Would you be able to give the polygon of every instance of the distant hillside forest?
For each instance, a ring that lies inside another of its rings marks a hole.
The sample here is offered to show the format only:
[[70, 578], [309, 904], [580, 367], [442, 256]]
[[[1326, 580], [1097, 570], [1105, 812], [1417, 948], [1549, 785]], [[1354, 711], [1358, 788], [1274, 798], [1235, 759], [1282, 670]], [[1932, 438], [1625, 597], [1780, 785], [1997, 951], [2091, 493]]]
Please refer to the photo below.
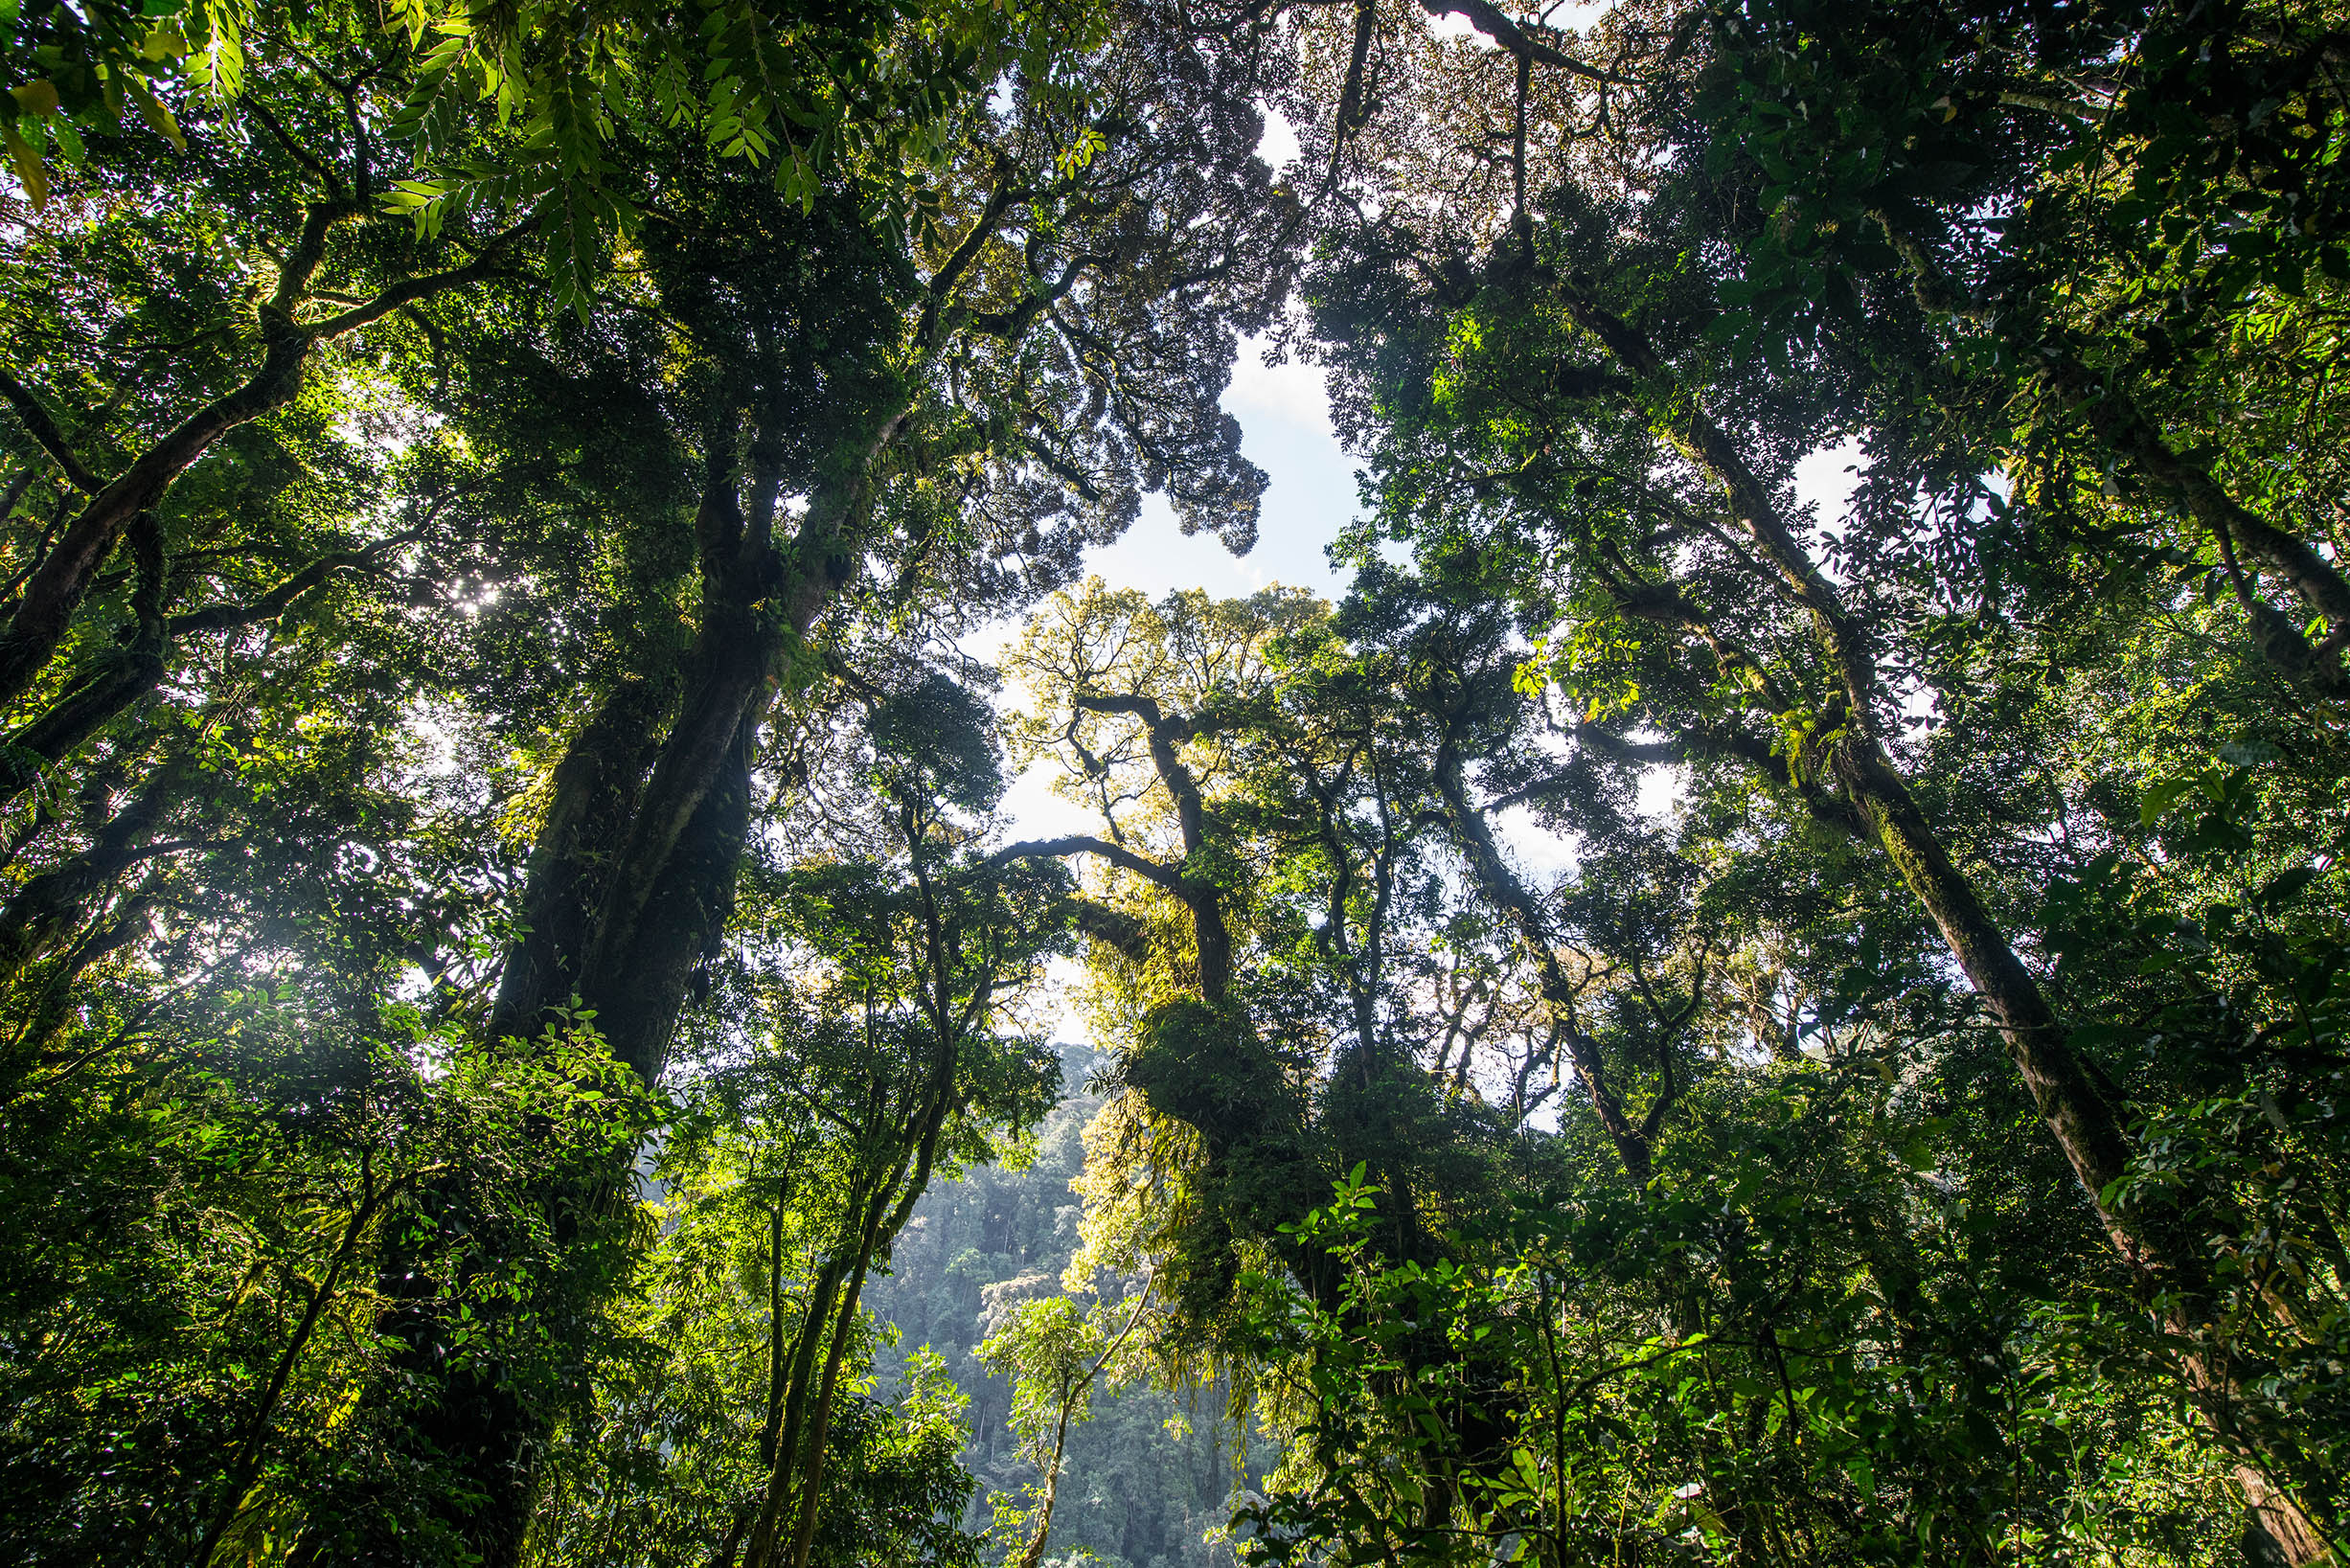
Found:
[[[878, 1323], [895, 1329], [897, 1344], [876, 1346], [873, 1377], [879, 1389], [904, 1377], [907, 1359], [926, 1349], [944, 1359], [946, 1373], [970, 1401], [963, 1463], [981, 1482], [965, 1520], [974, 1530], [992, 1524], [988, 1497], [1026, 1498], [1041, 1476], [1011, 1425], [1015, 1391], [1013, 1368], [984, 1362], [976, 1352], [1023, 1305], [1061, 1293], [1063, 1273], [1079, 1246], [1079, 1200], [1071, 1186], [1084, 1168], [1084, 1132], [1105, 1102], [1084, 1086], [1109, 1060], [1086, 1046], [1063, 1047], [1065, 1096], [1041, 1123], [1024, 1165], [981, 1167], [960, 1181], [934, 1183], [918, 1204], [893, 1250], [889, 1275], [874, 1280], [865, 1299]], [[1237, 1560], [1229, 1528], [1235, 1496], [1258, 1487], [1278, 1454], [1231, 1403], [1228, 1378], [1175, 1384], [1153, 1368], [1126, 1363], [1121, 1383], [1093, 1394], [1087, 1421], [1069, 1432], [1049, 1552], [1043, 1560], [1056, 1566], [1094, 1560], [1107, 1568], [1230, 1568]]]
[[[43, 1568], [2343, 1568], [2350, 1461], [2350, 0], [0, 0], [0, 1559]], [[1298, 542], [1226, 401], [1243, 353], [1321, 394], [1357, 482], [1324, 591], [1139, 590], [1103, 572], [1176, 537]]]

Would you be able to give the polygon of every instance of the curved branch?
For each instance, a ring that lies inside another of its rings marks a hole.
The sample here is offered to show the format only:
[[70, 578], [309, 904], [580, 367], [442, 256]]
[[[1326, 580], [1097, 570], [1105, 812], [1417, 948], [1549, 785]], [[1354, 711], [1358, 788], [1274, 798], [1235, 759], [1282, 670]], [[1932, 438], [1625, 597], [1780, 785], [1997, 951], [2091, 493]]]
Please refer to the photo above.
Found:
[[992, 867], [1025, 858], [1056, 857], [1083, 853], [1096, 854], [1189, 901], [1193, 895], [1179, 872], [1106, 840], [1088, 835], [1070, 835], [1056, 839], [1020, 841], [991, 853], [981, 864]]

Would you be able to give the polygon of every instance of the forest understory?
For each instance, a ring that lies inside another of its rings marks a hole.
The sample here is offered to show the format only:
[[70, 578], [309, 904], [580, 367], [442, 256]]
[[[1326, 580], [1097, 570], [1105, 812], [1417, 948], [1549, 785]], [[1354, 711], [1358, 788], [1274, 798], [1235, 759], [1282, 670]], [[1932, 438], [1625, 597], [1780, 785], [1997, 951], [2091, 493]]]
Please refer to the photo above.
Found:
[[[2350, 1561], [2350, 10], [2332, 0], [0, 0], [0, 1558], [116, 1568], [1045, 1568], [1981, 1564], [2299, 1568]], [[1223, 402], [1243, 352], [1312, 369], [1360, 490], [1328, 558], [1343, 591], [1138, 592], [1089, 569], [1147, 514], [1231, 551], [1292, 534]], [[1797, 482], [1826, 452], [1853, 455], [1840, 511]], [[1048, 833], [1006, 803], [1015, 780], [1060, 802]]]

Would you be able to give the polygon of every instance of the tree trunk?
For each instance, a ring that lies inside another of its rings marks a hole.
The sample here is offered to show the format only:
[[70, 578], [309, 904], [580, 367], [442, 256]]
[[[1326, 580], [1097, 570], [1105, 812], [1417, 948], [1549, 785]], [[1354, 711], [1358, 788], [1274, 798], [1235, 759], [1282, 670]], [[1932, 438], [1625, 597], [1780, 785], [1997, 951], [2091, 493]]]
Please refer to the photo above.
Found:
[[233, 1459], [223, 1495], [194, 1557], [194, 1568], [209, 1568], [219, 1542], [242, 1510], [244, 1500], [257, 1480], [266, 1453], [268, 1434], [286, 1385], [305, 1353], [324, 1310], [337, 1297], [341, 1274], [383, 1194], [375, 1184], [371, 1168], [362, 1158], [362, 1195], [342, 1234], [324, 1279], [312, 1288], [306, 1306], [256, 1403], [254, 1415]]
[[[2264, 602], [2251, 609], [2261, 650], [2291, 677], [2313, 671], [2319, 689], [2339, 696], [2345, 682], [2339, 653], [2350, 633], [2350, 580], [2301, 538], [2272, 525], [2236, 500], [2206, 467], [2178, 452], [2125, 390], [2108, 385], [2069, 349], [2043, 362], [2044, 345], [2021, 344], [2028, 359], [2042, 364], [2038, 379], [2067, 410], [2083, 417], [2096, 440], [2166, 498], [2175, 510], [2208, 532], [2232, 563], [2232, 551], [2239, 546], [2284, 579], [2308, 612], [2326, 618], [2331, 627], [2322, 663], [2296, 627]], [[1888, 213], [1870, 213], [1909, 272], [1916, 300], [1928, 313], [1971, 316], [2013, 336], [2014, 317], [2003, 317], [1951, 283], [1924, 245]]]
[[2263, 653], [2291, 676], [2309, 672], [2321, 692], [2339, 696], [2345, 684], [2339, 651], [2350, 634], [2350, 582], [2304, 540], [2268, 522], [2236, 500], [2204, 466], [2181, 457], [2125, 392], [2100, 385], [2088, 369], [2067, 353], [2043, 373], [2045, 382], [2067, 408], [2083, 417], [2098, 439], [2179, 511], [2208, 532], [2231, 565], [2238, 548], [2254, 557], [2258, 565], [2282, 578], [2308, 613], [2323, 618], [2331, 628], [2322, 658], [2290, 621], [2261, 601], [2247, 605]]
[[1044, 1485], [1036, 1523], [1013, 1568], [1038, 1568], [1049, 1541], [1052, 1518], [1056, 1507], [1059, 1482], [1065, 1450], [1065, 1443], [1071, 1407], [1077, 1393], [1072, 1380], [1064, 1380], [1057, 1415], [1054, 1441], [1049, 1460], [1044, 1468]]
[[1154, 699], [1139, 695], [1102, 695], [1081, 693], [1074, 697], [1076, 706], [1092, 712], [1129, 714], [1143, 722], [1155, 771], [1175, 807], [1185, 863], [1172, 874], [1151, 878], [1180, 898], [1192, 913], [1201, 998], [1212, 1008], [1222, 1007], [1229, 993], [1233, 958], [1230, 931], [1223, 917], [1221, 887], [1194, 871], [1190, 862], [1206, 849], [1206, 807], [1196, 779], [1179, 755], [1179, 745], [1201, 733], [1201, 719], [1165, 714]]
[[2027, 1092], [2095, 1209], [2114, 1247], [2137, 1270], [2160, 1267], [2131, 1224], [2106, 1204], [2104, 1192], [2126, 1173], [2132, 1152], [2118, 1112], [2067, 1043], [2067, 1033], [2055, 1017], [2031, 975], [1930, 829], [1905, 784], [1874, 743], [1856, 737], [1839, 748], [1835, 761], [1840, 784], [1860, 808], [1880, 844], [1996, 1018]]
[[[606, 919], [586, 957], [580, 988], [615, 1059], [628, 1065], [648, 1083], [657, 1082], [696, 973], [717, 953], [733, 908], [735, 884], [748, 832], [750, 810], [750, 761], [765, 703], [747, 701], [737, 712], [731, 737], [647, 894], [635, 898], [616, 880], [605, 895]], [[647, 792], [658, 791], [663, 782], [657, 772]]]
[[[833, 1328], [820, 1389], [811, 1414], [805, 1460], [801, 1462], [800, 1495], [790, 1558], [791, 1568], [806, 1568], [818, 1518], [822, 1481], [828, 1459], [827, 1441], [837, 1373], [872, 1260], [901, 1233], [930, 1178], [938, 1141], [953, 1100], [956, 1049], [944, 1043], [924, 1102], [911, 1126], [915, 1142], [902, 1149], [886, 1181], [871, 1199], [843, 1306]], [[787, 1491], [785, 1468], [797, 1457], [790, 1446], [779, 1446], [768, 1509], [771, 1516]], [[746, 1568], [766, 1568], [772, 1555], [753, 1555]], [[910, 1155], [913, 1167], [909, 1177], [905, 1163]]]
[[2106, 1193], [2128, 1172], [2132, 1152], [2118, 1109], [2076, 1054], [2033, 977], [1931, 830], [1902, 778], [1872, 741], [1856, 736], [1838, 748], [1835, 761], [1840, 784], [1861, 808], [1881, 844], [1998, 1023], [2008, 1053], [2050, 1134], [2065, 1156], [2115, 1250], [2161, 1303], [2168, 1330], [2187, 1344], [2180, 1365], [2194, 1404], [2221, 1442], [2242, 1457], [2235, 1469], [2249, 1508], [2295, 1568], [2319, 1562], [2329, 1554], [2324, 1526], [2299, 1504], [2317, 1505], [2325, 1486], [2293, 1436], [2252, 1387], [2246, 1370], [2224, 1342], [2214, 1342], [2217, 1291], [2192, 1236], [2173, 1212], [2154, 1208], [2126, 1216], [2107, 1202]]
[[[616, 692], [566, 756], [523, 898], [527, 928], [513, 949], [494, 1012], [491, 1040], [533, 1034], [576, 990], [613, 1055], [650, 1083], [657, 1080], [696, 971], [721, 943], [750, 821], [750, 761], [773, 689], [774, 667], [787, 638], [802, 637], [853, 573], [854, 557], [842, 547], [860, 513], [873, 465], [906, 421], [903, 412], [881, 422], [846, 481], [828, 486], [812, 502], [787, 569], [770, 537], [776, 474], [753, 472], [753, 508], [744, 514], [734, 425], [721, 420], [707, 440], [703, 496], [695, 520], [702, 587], [699, 620], [673, 721], [655, 748], [638, 743], [661, 707], [650, 682]], [[421, 1379], [447, 1378], [448, 1396], [419, 1417], [419, 1432], [486, 1495], [469, 1512], [448, 1504], [446, 1523], [490, 1568], [513, 1568], [524, 1543], [547, 1418], [523, 1406], [491, 1368], [451, 1377], [423, 1352], [441, 1336], [437, 1310], [396, 1329], [423, 1354]], [[784, 1464], [797, 1443], [799, 1416], [787, 1410], [777, 1455]], [[619, 1203], [627, 1173], [617, 1170], [593, 1201]], [[774, 1525], [764, 1516], [750, 1545], [754, 1564]], [[763, 463], [764, 434], [754, 430], [753, 466]], [[829, 1293], [811, 1292], [810, 1313], [820, 1315]]]
[[[2217, 1438], [2238, 1457], [2250, 1507], [2296, 1568], [2318, 1560], [2328, 1532], [2306, 1511], [2327, 1495], [2291, 1434], [2255, 1396], [2233, 1352], [2215, 1337], [2216, 1293], [2194, 1237], [2168, 1213], [2123, 1216], [2107, 1204], [2105, 1193], [2127, 1170], [2132, 1153], [2119, 1110], [2077, 1056], [2034, 979], [1946, 852], [1884, 751], [1874, 714], [1882, 695], [1871, 638], [1777, 511], [1770, 493], [1729, 433], [1713, 421], [1634, 328], [1573, 292], [1568, 309], [1621, 365], [1657, 393], [1676, 396], [1667, 429], [1674, 445], [1713, 479], [1788, 603], [1808, 618], [1843, 693], [1847, 733], [1830, 758], [1838, 782], [1996, 1018], [2019, 1074], [2122, 1260], [2163, 1305], [2169, 1329], [2192, 1347], [2181, 1358], [2187, 1391]], [[2335, 603], [2341, 580], [2329, 572], [2295, 579], [2325, 603]]]
[[1646, 1188], [1654, 1165], [1648, 1139], [1631, 1122], [1608, 1083], [1594, 1043], [1574, 1021], [1574, 992], [1558, 960], [1537, 902], [1506, 864], [1483, 816], [1469, 803], [1458, 759], [1448, 746], [1441, 750], [1434, 772], [1439, 792], [1446, 804], [1446, 818], [1483, 896], [1506, 912], [1521, 951], [1535, 964], [1542, 994], [1579, 1078], [1629, 1176], [1636, 1186]]
[[553, 774], [553, 794], [527, 869], [521, 928], [507, 956], [487, 1033], [491, 1042], [537, 1035], [550, 1010], [566, 1006], [582, 989], [580, 971], [592, 913], [602, 900], [609, 870], [641, 789], [662, 704], [657, 683], [630, 676], [615, 687], [570, 745]]
[[799, 1447], [817, 1347], [829, 1326], [834, 1299], [851, 1264], [847, 1252], [836, 1252], [826, 1263], [809, 1291], [808, 1303], [793, 1346], [780, 1435], [769, 1455], [767, 1481], [747, 1547], [747, 1568], [761, 1568], [771, 1557], [782, 1520], [785, 1503], [790, 1493], [788, 1482], [790, 1460]]
[[170, 632], [164, 615], [166, 562], [160, 526], [152, 512], [141, 512], [128, 530], [136, 573], [129, 603], [134, 617], [129, 646], [76, 682], [45, 712], [19, 729], [0, 753], [0, 802], [11, 800], [34, 783], [42, 766], [55, 763], [161, 682]]
[[829, 1430], [840, 1369], [846, 1354], [848, 1339], [855, 1323], [872, 1254], [869, 1248], [856, 1267], [833, 1328], [811, 1417], [790, 1561], [793, 1568], [806, 1568], [820, 1512], [822, 1484], [828, 1454]]

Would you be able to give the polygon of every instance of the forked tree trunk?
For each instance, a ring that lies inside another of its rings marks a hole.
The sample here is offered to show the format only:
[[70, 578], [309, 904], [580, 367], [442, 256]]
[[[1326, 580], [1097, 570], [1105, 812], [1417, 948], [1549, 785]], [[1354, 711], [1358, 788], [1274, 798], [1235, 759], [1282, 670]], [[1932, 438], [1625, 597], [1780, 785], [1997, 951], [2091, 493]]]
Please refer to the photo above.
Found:
[[[700, 621], [684, 667], [674, 716], [650, 757], [628, 750], [626, 712], [582, 741], [573, 807], [547, 825], [553, 842], [524, 902], [538, 920], [516, 951], [527, 970], [499, 1000], [498, 1024], [508, 1034], [532, 1034], [575, 989], [613, 1056], [650, 1084], [658, 1080], [696, 972], [721, 944], [750, 823], [750, 761], [774, 692], [777, 661], [787, 643], [802, 638], [855, 572], [848, 543], [862, 516], [875, 466], [909, 417], [902, 409], [879, 420], [844, 479], [819, 491], [787, 553], [778, 553], [770, 533], [778, 477], [763, 469], [764, 434], [754, 430], [751, 511], [742, 508], [733, 430], [712, 433], [696, 531], [702, 583]], [[483, 1411], [442, 1444], [491, 1496], [459, 1528], [489, 1568], [513, 1568], [524, 1547], [545, 1420], [511, 1399], [466, 1397]], [[616, 1201], [626, 1174], [615, 1172], [605, 1201]], [[798, 1437], [787, 1415], [783, 1453]]]
[[[679, 714], [657, 743], [650, 739], [664, 706], [657, 680], [623, 681], [566, 751], [525, 888], [522, 930], [510, 954], [485, 1048], [536, 1036], [576, 994], [615, 1055], [650, 1082], [657, 1077], [696, 963], [719, 943], [747, 829], [749, 751], [763, 714], [776, 641], [759, 602], [770, 585], [771, 553], [764, 536], [745, 535], [730, 442], [715, 446], [699, 517], [704, 572], [703, 623], [686, 669]], [[387, 1331], [406, 1346], [398, 1358], [404, 1382], [433, 1392], [412, 1419], [422, 1459], [459, 1476], [480, 1495], [474, 1505], [442, 1500], [440, 1523], [491, 1568], [509, 1568], [519, 1558], [532, 1511], [545, 1417], [526, 1407], [494, 1363], [449, 1367], [445, 1295], [464, 1296], [464, 1282], [434, 1282], [402, 1257], [386, 1261]], [[615, 1170], [597, 1193], [549, 1195], [560, 1240], [589, 1213], [620, 1201], [626, 1171]], [[397, 1561], [403, 1549], [388, 1499], [375, 1500], [354, 1560]], [[319, 1564], [334, 1559], [339, 1545], [320, 1540], [304, 1555]], [[460, 1216], [468, 1198], [455, 1187], [437, 1195]], [[491, 1317], [515, 1308], [481, 1304]]]
[[[808, 1414], [808, 1396], [817, 1373], [817, 1348], [826, 1338], [835, 1302], [854, 1261], [847, 1248], [830, 1256], [810, 1287], [785, 1380], [779, 1432], [766, 1455], [766, 1480], [753, 1515], [747, 1547], [747, 1562], [755, 1568], [771, 1557], [783, 1518], [792, 1460], [800, 1448]], [[731, 1548], [721, 1561], [720, 1568], [735, 1568]]]
[[[854, 1246], [836, 1259], [847, 1286], [827, 1336], [826, 1353], [815, 1388], [806, 1386], [806, 1357], [795, 1357], [795, 1386], [783, 1438], [773, 1451], [765, 1490], [745, 1559], [745, 1568], [771, 1568], [781, 1557], [794, 1568], [806, 1568], [819, 1518], [833, 1399], [864, 1283], [872, 1262], [900, 1234], [929, 1181], [939, 1139], [954, 1102], [955, 1047], [944, 1044], [921, 1102], [910, 1108], [895, 1161], [863, 1201]], [[812, 1316], [802, 1325], [802, 1341], [810, 1344], [822, 1327]], [[787, 1554], [783, 1549], [782, 1523], [787, 1515], [793, 1520]]]

